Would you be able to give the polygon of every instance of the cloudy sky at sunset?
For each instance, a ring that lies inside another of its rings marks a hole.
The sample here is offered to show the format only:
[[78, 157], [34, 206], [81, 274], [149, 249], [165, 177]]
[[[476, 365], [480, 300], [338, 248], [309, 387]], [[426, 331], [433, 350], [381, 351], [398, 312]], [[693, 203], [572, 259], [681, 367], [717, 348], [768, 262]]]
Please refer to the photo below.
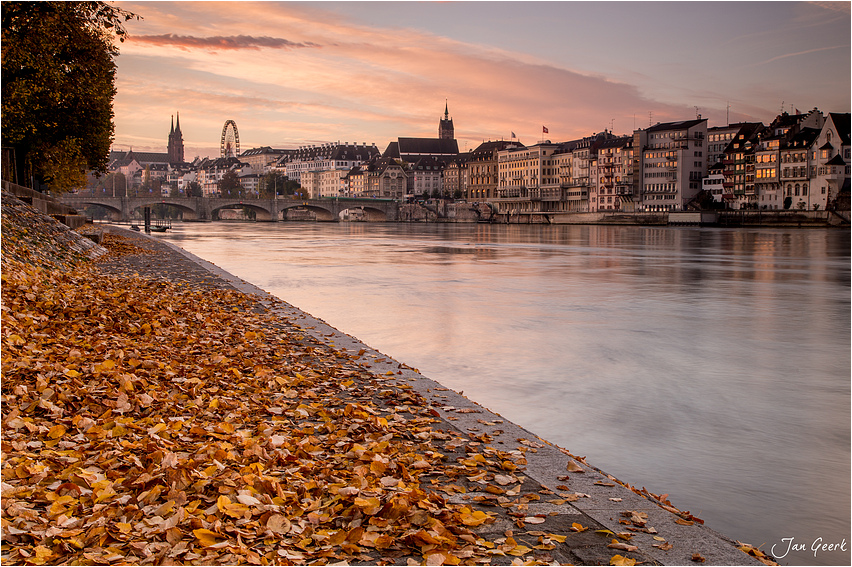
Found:
[[172, 115], [179, 113], [188, 158], [218, 155], [222, 126], [229, 118], [238, 124], [242, 150], [260, 146], [287, 148], [330, 142], [376, 143], [381, 151], [395, 137], [434, 137], [447, 100], [461, 150], [471, 150], [484, 140], [509, 139], [514, 132], [524, 144], [536, 143], [546, 125], [552, 141], [567, 141], [609, 128], [621, 135], [653, 123], [695, 118], [697, 110], [713, 127], [740, 121], [769, 121], [782, 110], [850, 112], [850, 2], [140, 2], [116, 2], [144, 18], [127, 24], [129, 39], [119, 46], [114, 149], [164, 152]]

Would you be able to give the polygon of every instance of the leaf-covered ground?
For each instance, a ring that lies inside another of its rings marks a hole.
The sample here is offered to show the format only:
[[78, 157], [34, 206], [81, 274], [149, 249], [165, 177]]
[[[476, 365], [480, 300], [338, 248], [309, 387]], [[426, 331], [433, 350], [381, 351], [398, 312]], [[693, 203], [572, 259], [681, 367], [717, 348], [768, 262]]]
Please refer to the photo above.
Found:
[[[304, 346], [303, 337], [282, 331], [272, 334], [254, 299], [234, 291], [192, 287], [177, 283], [105, 275], [95, 265], [70, 259], [53, 263], [49, 253], [39, 265], [16, 253], [24, 242], [3, 226], [3, 519], [5, 559], [14, 563], [302, 563], [320, 560], [376, 561], [380, 557], [416, 553], [433, 562], [482, 556], [487, 550], [468, 528], [490, 520], [487, 514], [449, 505], [438, 495], [420, 487], [419, 477], [443, 462], [431, 443], [430, 418], [419, 417], [413, 396], [405, 409], [414, 413], [387, 412], [352, 397], [350, 389], [376, 388], [377, 380], [331, 350]], [[118, 252], [130, 246], [114, 236], [104, 243]]]
[[[491, 449], [469, 456], [467, 464], [450, 463], [435, 447], [453, 436], [431, 426], [435, 421], [416, 394], [388, 387], [385, 378], [371, 374], [346, 355], [310, 341], [263, 314], [256, 300], [233, 290], [111, 274], [46, 240], [33, 247], [32, 233], [45, 234], [35, 221], [25, 229], [4, 209], [2, 282], [3, 504], [3, 562], [19, 564], [190, 563], [241, 564], [412, 561], [426, 563], [490, 562], [490, 556], [506, 554], [471, 530], [493, 520], [492, 514], [447, 502], [422, 476], [492, 470], [512, 474], [517, 456]], [[144, 252], [118, 236], [105, 235], [104, 244], [115, 255]], [[382, 408], [373, 399], [390, 400]]]
[[[376, 374], [355, 355], [312, 340], [296, 323], [269, 314], [258, 298], [240, 293], [200, 268], [165, 260], [115, 234], [104, 233], [105, 256], [101, 248], [67, 235], [67, 231], [3, 195], [2, 240], [2, 561], [7, 564], [534, 564], [557, 563], [566, 541], [599, 551], [592, 562], [638, 563], [630, 532], [614, 534], [586, 516], [556, 517], [531, 511], [539, 501], [560, 505], [589, 495], [547, 489], [521, 474], [525, 451], [535, 451], [535, 443], [521, 439], [520, 450], [497, 450], [486, 434], [462, 436], [415, 392], [388, 374]], [[626, 522], [647, 531], [638, 512]]]

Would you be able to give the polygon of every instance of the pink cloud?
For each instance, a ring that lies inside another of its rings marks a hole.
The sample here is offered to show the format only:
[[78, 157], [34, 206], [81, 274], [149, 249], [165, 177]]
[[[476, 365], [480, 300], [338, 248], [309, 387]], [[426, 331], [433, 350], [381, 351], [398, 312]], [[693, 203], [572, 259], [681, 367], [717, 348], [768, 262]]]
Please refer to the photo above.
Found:
[[258, 50], [266, 48], [275, 49], [317, 48], [321, 46], [311, 42], [294, 42], [283, 38], [267, 37], [269, 36], [255, 37], [246, 35], [199, 37], [170, 34], [152, 35], [130, 36], [128, 41], [143, 43], [158, 46], [168, 46], [177, 47], [184, 50], [196, 49], [215, 50]]

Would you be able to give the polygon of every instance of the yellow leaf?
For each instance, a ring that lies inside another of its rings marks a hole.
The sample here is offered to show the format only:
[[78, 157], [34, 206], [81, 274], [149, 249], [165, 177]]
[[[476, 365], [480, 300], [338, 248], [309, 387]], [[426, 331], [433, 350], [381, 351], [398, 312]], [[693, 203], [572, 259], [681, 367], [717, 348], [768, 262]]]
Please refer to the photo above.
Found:
[[211, 400], [208, 406], [208, 409], [215, 409], [219, 407], [219, 400], [214, 398], [215, 399]]
[[224, 512], [227, 506], [227, 505], [231, 504], [231, 500], [225, 495], [220, 495], [217, 500], [217, 507], [220, 512]]
[[632, 566], [636, 565], [636, 559], [627, 558], [617, 554], [612, 557], [609, 564], [612, 566]]
[[195, 536], [203, 546], [208, 547], [215, 545], [220, 542], [220, 540], [225, 538], [221, 535], [207, 529], [201, 528], [192, 531]]
[[341, 530], [329, 535], [329, 536], [325, 543], [328, 545], [336, 546], [341, 544], [345, 541], [348, 534], [347, 530]]
[[567, 536], [564, 535], [552, 534], [549, 533], [545, 535], [550, 539], [556, 541], [560, 543], [564, 543], [567, 537]]
[[77, 538], [71, 538], [64, 540], [64, 543], [78, 549], [82, 549], [86, 546], [85, 545], [82, 541]]
[[51, 428], [48, 433], [48, 437], [52, 439], [57, 439], [62, 436], [66, 433], [67, 429], [64, 425], [58, 424]]
[[511, 555], [516, 556], [521, 556], [531, 552], [532, 549], [524, 545], [518, 545], [507, 553]]
[[150, 435], [154, 435], [166, 429], [167, 429], [167, 425], [165, 423], [161, 422], [150, 428], [146, 431]]
[[146, 335], [151, 333], [151, 325], [147, 323], [144, 323], [141, 328], [142, 330]]
[[108, 486], [102, 489], [94, 491], [96, 496], [95, 503], [99, 503], [117, 494], [112, 486]]
[[580, 523], [574, 522], [573, 524], [572, 522], [571, 530], [577, 532], [582, 532], [587, 530], [588, 528], [581, 525]]
[[481, 510], [477, 510], [471, 513], [468, 508], [463, 508], [460, 515], [461, 522], [467, 526], [476, 527], [490, 520], [493, 517]]
[[154, 515], [163, 517], [171, 512], [174, 508], [176, 504], [176, 500], [169, 500], [161, 506], [155, 511]]
[[374, 497], [365, 498], [361, 497], [355, 497], [354, 503], [365, 515], [374, 515], [381, 509], [382, 505], [379, 499]]
[[35, 554], [25, 559], [27, 562], [33, 564], [37, 565], [41, 565], [45, 564], [48, 560], [54, 556], [53, 551], [49, 548], [39, 545], [34, 548]]
[[10, 335], [7, 339], [10, 344], [17, 346], [24, 344], [26, 342], [23, 338], [16, 334], [12, 334], [14, 335]]
[[75, 503], [78, 501], [76, 499], [68, 495], [63, 495], [56, 499], [51, 505], [48, 512], [49, 516], [56, 516], [66, 511], [66, 504]]

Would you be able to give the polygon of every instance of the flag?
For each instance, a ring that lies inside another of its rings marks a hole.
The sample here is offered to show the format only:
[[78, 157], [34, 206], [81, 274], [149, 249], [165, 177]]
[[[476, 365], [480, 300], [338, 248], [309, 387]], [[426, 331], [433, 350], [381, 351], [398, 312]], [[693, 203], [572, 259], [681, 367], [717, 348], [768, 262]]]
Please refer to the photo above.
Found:
[[513, 131], [511, 134], [511, 138], [516, 138], [516, 135]]
[[543, 128], [543, 133], [549, 133], [549, 131], [547, 127], [545, 126], [541, 127]]

